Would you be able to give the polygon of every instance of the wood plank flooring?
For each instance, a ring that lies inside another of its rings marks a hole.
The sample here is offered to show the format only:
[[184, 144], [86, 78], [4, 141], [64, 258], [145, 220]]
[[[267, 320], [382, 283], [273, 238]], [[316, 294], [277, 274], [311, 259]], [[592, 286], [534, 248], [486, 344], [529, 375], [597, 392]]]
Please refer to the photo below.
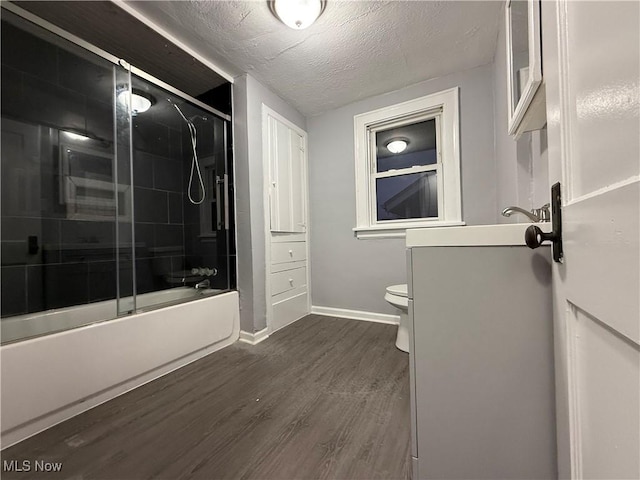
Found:
[[[394, 347], [395, 326], [310, 315], [278, 332], [256, 346], [237, 343], [69, 420], [3, 451], [1, 460], [31, 460], [31, 472], [2, 472], [2, 479], [108, 479], [112, 480], [175, 479], [409, 479], [410, 452], [408, 355]], [[35, 460], [63, 463], [59, 473], [34, 472]]]

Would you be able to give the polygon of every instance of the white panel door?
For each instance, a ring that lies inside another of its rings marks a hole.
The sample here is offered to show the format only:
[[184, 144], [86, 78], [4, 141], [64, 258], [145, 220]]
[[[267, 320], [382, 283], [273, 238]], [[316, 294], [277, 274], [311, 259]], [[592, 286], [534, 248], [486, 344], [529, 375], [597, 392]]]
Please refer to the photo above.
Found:
[[616, 479], [640, 479], [640, 147], [640, 2], [582, 2], [559, 0], [555, 2], [543, 2], [544, 73], [547, 85], [548, 144], [551, 182], [562, 181], [564, 262], [554, 266], [554, 312], [556, 343], [556, 378], [559, 478]]
[[304, 232], [306, 228], [305, 214], [306, 210], [306, 177], [304, 143], [304, 139], [302, 135], [272, 116], [268, 116], [268, 135], [269, 143], [268, 150], [269, 154], [270, 210], [271, 232], [287, 232], [291, 233]]
[[290, 167], [290, 182], [291, 180], [290, 199], [291, 207], [290, 211], [291, 215], [291, 232], [304, 232], [306, 229], [306, 219], [305, 215], [306, 209], [306, 167], [304, 147], [304, 138], [298, 133], [290, 129], [291, 154]]

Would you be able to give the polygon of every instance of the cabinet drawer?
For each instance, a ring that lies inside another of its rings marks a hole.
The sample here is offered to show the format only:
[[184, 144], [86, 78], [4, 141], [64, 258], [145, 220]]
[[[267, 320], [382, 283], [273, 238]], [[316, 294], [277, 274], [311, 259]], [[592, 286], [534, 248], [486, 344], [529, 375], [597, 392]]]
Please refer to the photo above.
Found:
[[271, 247], [271, 263], [274, 264], [304, 260], [306, 259], [306, 242], [285, 242], [281, 243], [273, 243]]
[[292, 289], [304, 286], [306, 285], [306, 267], [291, 270], [287, 270], [271, 274], [271, 295], [274, 296]]

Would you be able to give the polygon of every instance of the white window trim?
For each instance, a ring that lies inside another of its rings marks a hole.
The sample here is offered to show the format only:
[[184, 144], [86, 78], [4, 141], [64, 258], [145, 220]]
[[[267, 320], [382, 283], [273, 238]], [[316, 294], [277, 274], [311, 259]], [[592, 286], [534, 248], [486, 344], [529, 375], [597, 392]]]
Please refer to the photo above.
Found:
[[[404, 237], [406, 228], [437, 227], [463, 225], [461, 209], [459, 112], [459, 87], [450, 89], [391, 106], [354, 116], [356, 203], [356, 226], [353, 230], [359, 239], [389, 237], [390, 238]], [[440, 142], [439, 149], [441, 153], [443, 190], [441, 217], [431, 220], [422, 219], [377, 223], [373, 220], [373, 195], [371, 177], [373, 161], [371, 156], [369, 128], [378, 124], [398, 120], [409, 116], [425, 114], [442, 109], [440, 115]]]

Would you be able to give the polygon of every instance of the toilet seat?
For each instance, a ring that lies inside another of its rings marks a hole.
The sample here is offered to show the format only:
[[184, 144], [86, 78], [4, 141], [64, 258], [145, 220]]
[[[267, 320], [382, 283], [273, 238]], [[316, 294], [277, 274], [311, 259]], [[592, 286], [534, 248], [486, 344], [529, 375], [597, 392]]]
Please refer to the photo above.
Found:
[[406, 310], [408, 307], [408, 284], [399, 284], [397, 285], [393, 285], [386, 288], [385, 300], [398, 308]]
[[387, 286], [384, 299], [389, 303], [400, 310], [398, 330], [395, 343], [397, 348], [404, 352], [409, 352], [408, 312], [409, 308], [408, 288], [408, 284], [398, 284], [398, 285]]

